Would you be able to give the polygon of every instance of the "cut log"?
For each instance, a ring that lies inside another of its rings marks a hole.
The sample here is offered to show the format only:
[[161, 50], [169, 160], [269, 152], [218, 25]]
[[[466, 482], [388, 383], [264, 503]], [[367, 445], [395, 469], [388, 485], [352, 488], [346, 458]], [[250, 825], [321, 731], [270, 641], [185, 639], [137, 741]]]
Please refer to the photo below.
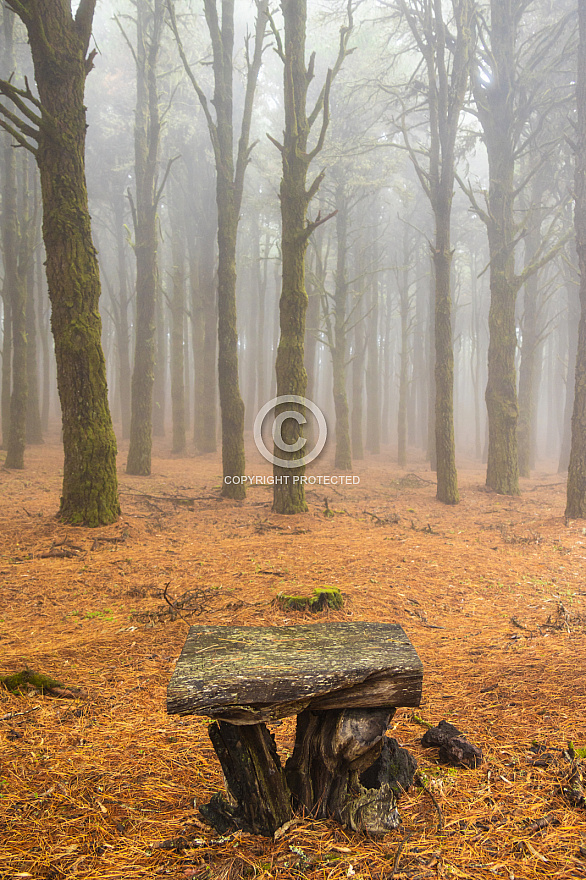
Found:
[[421, 661], [402, 628], [396, 624], [327, 622], [313, 625], [268, 627], [192, 626], [168, 687], [167, 710], [170, 714], [199, 714], [225, 720], [238, 725], [254, 724], [299, 713], [306, 709], [317, 710], [351, 708], [390, 708], [398, 706], [419, 706], [423, 673]]

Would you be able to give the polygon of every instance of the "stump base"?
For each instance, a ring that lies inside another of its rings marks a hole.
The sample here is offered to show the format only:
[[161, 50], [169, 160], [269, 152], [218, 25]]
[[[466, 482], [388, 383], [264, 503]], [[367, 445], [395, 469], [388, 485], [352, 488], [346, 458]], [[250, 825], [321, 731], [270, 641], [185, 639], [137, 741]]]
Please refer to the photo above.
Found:
[[379, 759], [386, 729], [395, 709], [342, 709], [316, 712], [307, 709], [298, 716], [294, 751], [283, 771], [272, 735], [264, 724], [237, 726], [223, 721], [212, 723], [209, 733], [225, 776], [228, 799], [217, 793], [208, 804], [200, 808], [201, 815], [222, 835], [231, 828], [240, 829], [270, 837], [293, 816], [293, 809], [300, 809], [317, 818], [332, 818], [354, 830], [380, 836], [397, 827], [400, 823], [392, 781], [377, 773], [371, 783], [367, 776], [360, 777]]

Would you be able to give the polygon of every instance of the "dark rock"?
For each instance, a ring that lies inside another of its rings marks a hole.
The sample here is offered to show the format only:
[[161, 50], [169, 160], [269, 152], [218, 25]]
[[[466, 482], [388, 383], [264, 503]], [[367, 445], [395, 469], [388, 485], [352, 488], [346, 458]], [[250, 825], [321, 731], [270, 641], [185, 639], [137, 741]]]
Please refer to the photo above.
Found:
[[377, 789], [386, 784], [391, 788], [397, 798], [406, 792], [412, 786], [417, 766], [417, 761], [407, 750], [401, 747], [395, 738], [384, 737], [380, 756], [373, 764], [360, 775], [360, 782], [366, 789]]
[[483, 757], [481, 750], [468, 741], [465, 736], [456, 736], [440, 747], [439, 754], [440, 761], [456, 766], [463, 766], [473, 768], [477, 767], [482, 763]]
[[437, 726], [427, 730], [421, 740], [422, 745], [428, 747], [440, 747], [448, 743], [452, 738], [462, 736], [462, 733], [453, 725], [443, 720]]

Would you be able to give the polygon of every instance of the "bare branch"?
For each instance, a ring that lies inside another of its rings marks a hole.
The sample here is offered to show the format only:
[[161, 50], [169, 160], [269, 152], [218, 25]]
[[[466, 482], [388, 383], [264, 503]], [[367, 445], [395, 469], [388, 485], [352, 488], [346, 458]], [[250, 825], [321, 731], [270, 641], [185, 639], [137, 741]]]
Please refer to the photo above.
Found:
[[285, 147], [268, 133], [266, 133], [267, 138], [274, 144], [281, 153], [283, 153]]
[[161, 184], [157, 190], [154, 199], [153, 203], [156, 208], [159, 202], [163, 192], [172, 166], [177, 160], [181, 158], [180, 154], [175, 156], [171, 158], [168, 162], [166, 168]]
[[172, 0], [167, 0], [167, 7], [169, 11], [170, 21], [175, 38], [182, 63], [186, 73], [194, 89], [202, 107], [205, 116], [216, 158], [219, 159], [219, 145], [218, 141], [217, 128], [210, 111], [206, 95], [201, 88], [194, 74], [186, 56], [181, 38], [179, 34], [174, 8]]
[[267, 9], [266, 13], [272, 33], [275, 39], [276, 45], [275, 51], [283, 63], [285, 63], [285, 55], [282, 41], [280, 33], [277, 27], [273, 17], [271, 13]]
[[[0, 127], [12, 136], [15, 141], [21, 146], [25, 148], [35, 155], [38, 153], [37, 148], [33, 147], [26, 139], [24, 135], [0, 118]], [[1, 104], [0, 106], [0, 112], [6, 112]]]

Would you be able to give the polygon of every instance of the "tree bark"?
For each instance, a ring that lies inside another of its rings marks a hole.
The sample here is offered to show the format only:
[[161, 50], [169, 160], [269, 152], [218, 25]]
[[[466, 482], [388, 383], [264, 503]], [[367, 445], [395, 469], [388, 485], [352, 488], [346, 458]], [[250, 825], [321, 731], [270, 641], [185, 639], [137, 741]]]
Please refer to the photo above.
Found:
[[580, 304], [580, 315], [575, 373], [575, 385], [570, 458], [568, 472], [566, 518], [586, 518], [586, 0], [578, 0], [579, 30], [578, 66], [576, 83], [577, 117], [575, 136], [575, 229], [580, 278], [579, 294]]
[[95, 0], [81, 0], [74, 20], [68, 5], [58, 0], [47, 0], [41, 6], [28, 0], [6, 0], [22, 19], [28, 31], [40, 101], [25, 93], [17, 94], [10, 83], [0, 82], [0, 91], [6, 96], [20, 99], [19, 109], [39, 130], [23, 121], [19, 123], [20, 141], [31, 148], [29, 138], [38, 142], [35, 152], [40, 172], [43, 203], [43, 232], [57, 364], [58, 385], [63, 417], [64, 475], [60, 514], [66, 522], [94, 526], [113, 522], [119, 514], [116, 471], [116, 444], [108, 405], [104, 358], [100, 340], [101, 324], [98, 308], [100, 289], [98, 265], [92, 238], [85, 177], [85, 149], [86, 115], [83, 101], [86, 76], [92, 66], [93, 54], [87, 57]]

